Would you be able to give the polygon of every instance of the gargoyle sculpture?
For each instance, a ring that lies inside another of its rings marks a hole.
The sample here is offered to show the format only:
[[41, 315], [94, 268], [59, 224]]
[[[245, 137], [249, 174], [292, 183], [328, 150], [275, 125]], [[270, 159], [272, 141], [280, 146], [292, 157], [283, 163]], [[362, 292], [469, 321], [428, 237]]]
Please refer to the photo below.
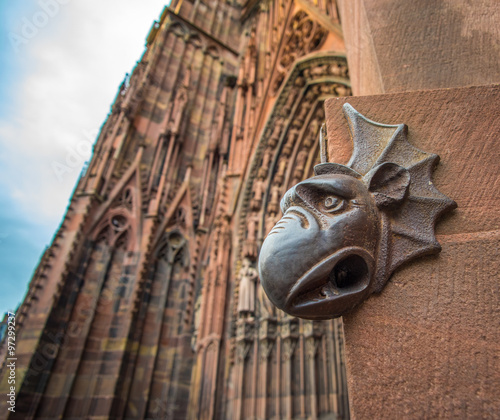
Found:
[[354, 146], [353, 156], [347, 165], [326, 162], [322, 155], [323, 162], [314, 168], [315, 176], [300, 183], [287, 191], [281, 202], [283, 216], [268, 235], [262, 246], [259, 259], [260, 279], [269, 299], [279, 308], [291, 315], [308, 319], [328, 319], [343, 315], [375, 292], [380, 292], [393, 272], [405, 262], [420, 256], [439, 252], [441, 248], [435, 237], [434, 229], [436, 221], [443, 213], [456, 207], [455, 203], [437, 190], [431, 182], [431, 175], [439, 160], [439, 156], [420, 151], [407, 142], [407, 125], [384, 125], [369, 120], [345, 103], [344, 108]]

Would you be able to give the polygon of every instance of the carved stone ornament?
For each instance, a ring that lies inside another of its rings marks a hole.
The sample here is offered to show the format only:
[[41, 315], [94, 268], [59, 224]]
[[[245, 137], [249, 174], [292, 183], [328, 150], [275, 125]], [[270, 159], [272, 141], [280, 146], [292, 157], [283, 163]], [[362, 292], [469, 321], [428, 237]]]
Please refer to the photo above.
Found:
[[437, 155], [420, 151], [407, 141], [407, 126], [403, 124], [393, 125], [380, 124], [367, 119], [346, 103], [344, 109], [355, 149], [348, 164], [327, 163], [325, 140], [320, 137], [323, 162], [314, 168], [315, 176], [300, 183], [288, 190], [281, 201], [282, 217], [268, 235], [262, 246], [259, 259], [259, 269], [262, 285], [271, 301], [279, 308], [291, 315], [308, 319], [327, 319], [341, 316], [366, 299], [370, 294], [381, 291], [391, 275], [399, 266], [416, 257], [439, 252], [441, 248], [435, 237], [435, 224], [440, 215], [456, 207], [455, 203], [437, 190], [431, 181], [431, 175], [439, 160]]

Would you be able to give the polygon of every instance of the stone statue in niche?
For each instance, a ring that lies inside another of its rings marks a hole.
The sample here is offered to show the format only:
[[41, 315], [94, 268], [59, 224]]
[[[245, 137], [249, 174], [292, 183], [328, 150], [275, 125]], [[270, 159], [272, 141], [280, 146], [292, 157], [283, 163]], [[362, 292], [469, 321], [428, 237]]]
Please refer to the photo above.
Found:
[[263, 180], [259, 178], [259, 179], [256, 180], [254, 184], [253, 195], [250, 205], [252, 209], [256, 211], [260, 210], [260, 209], [262, 205], [262, 198], [265, 191], [265, 184]]
[[200, 321], [201, 319], [201, 302], [202, 294], [200, 293], [197, 298], [195, 302], [194, 309], [194, 331], [191, 338], [191, 348], [196, 352], [197, 337], [198, 339]]
[[273, 184], [271, 188], [271, 198], [269, 203], [267, 207], [267, 210], [270, 215], [275, 215], [278, 213], [279, 209], [280, 193], [281, 189], [279, 184]]
[[258, 224], [258, 218], [252, 214], [248, 216], [247, 235], [245, 242], [243, 246], [243, 254], [245, 258], [250, 258], [254, 261], [256, 260], [258, 253], [258, 248], [256, 240], [256, 232]]
[[239, 273], [240, 277], [239, 293], [239, 297], [237, 310], [240, 317], [246, 317], [254, 315], [255, 311], [255, 287], [258, 277], [257, 269], [254, 268], [249, 258], [245, 258], [242, 263], [242, 267]]
[[324, 137], [320, 135], [322, 163], [314, 168], [315, 176], [296, 185], [287, 192], [281, 201], [282, 217], [268, 235], [262, 246], [259, 259], [259, 271], [262, 284], [270, 300], [279, 308], [291, 315], [308, 319], [326, 319], [341, 316], [366, 299], [370, 294], [381, 292], [392, 273], [405, 262], [420, 256], [439, 252], [441, 248], [435, 237], [434, 226], [440, 215], [456, 207], [455, 203], [436, 189], [431, 181], [431, 175], [439, 160], [439, 156], [421, 151], [407, 142], [407, 125], [384, 125], [369, 120], [345, 103], [344, 110], [354, 144], [353, 155], [347, 165], [329, 163]]
[[258, 178], [262, 179], [266, 179], [268, 174], [270, 162], [272, 155], [272, 149], [268, 147], [265, 152], [263, 158], [261, 165], [258, 171]]
[[271, 135], [269, 139], [268, 145], [271, 149], [275, 148], [278, 142], [281, 135], [281, 131], [284, 123], [284, 119], [282, 117], [278, 117], [275, 124]]

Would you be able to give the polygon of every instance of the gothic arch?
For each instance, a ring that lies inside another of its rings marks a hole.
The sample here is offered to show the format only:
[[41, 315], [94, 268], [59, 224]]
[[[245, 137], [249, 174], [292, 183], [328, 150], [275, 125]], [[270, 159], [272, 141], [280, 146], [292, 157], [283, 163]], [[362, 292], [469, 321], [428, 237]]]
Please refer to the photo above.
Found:
[[173, 22], [168, 29], [167, 33], [173, 33], [175, 36], [180, 37], [184, 37], [189, 32], [186, 26], [183, 24], [179, 22]]
[[127, 237], [127, 245], [126, 247], [128, 251], [133, 251], [135, 242], [133, 239], [135, 235], [135, 229], [132, 223], [131, 224], [132, 217], [129, 211], [124, 208], [114, 208], [108, 212], [94, 230], [92, 237], [93, 241], [96, 241], [100, 238], [105, 238], [108, 246], [113, 247], [125, 237]]
[[[178, 229], [174, 229], [174, 230], [166, 232], [163, 237], [159, 242], [153, 255], [157, 258], [165, 258], [173, 261], [176, 255], [182, 252], [187, 244], [186, 240], [182, 233]], [[181, 208], [177, 209], [180, 210]]]
[[[186, 399], [188, 386], [185, 381], [190, 379], [191, 361], [182, 349], [190, 347], [190, 337], [185, 331], [184, 313], [188, 304], [189, 294], [182, 291], [188, 290], [189, 276], [189, 244], [182, 232], [177, 229], [165, 231], [151, 253], [149, 259], [149, 270], [140, 301], [141, 323], [137, 326], [141, 331], [138, 337], [137, 364], [143, 368], [140, 372], [134, 372], [134, 379], [128, 393], [128, 399], [135, 410], [126, 413], [126, 417], [137, 417], [137, 412], [147, 418], [175, 418], [176, 410], [184, 410], [179, 401]], [[178, 351], [174, 354], [170, 347], [178, 347]], [[181, 360], [178, 355], [185, 355]]]
[[218, 59], [220, 56], [220, 52], [219, 48], [212, 44], [208, 46], [206, 52], [214, 59]]
[[189, 33], [187, 37], [187, 43], [193, 45], [195, 49], [200, 49], [205, 50], [207, 46], [206, 47], [206, 42], [197, 34], [193, 34]]
[[[267, 232], [266, 221], [279, 216], [279, 203], [275, 202], [291, 185], [294, 180], [301, 180], [312, 174], [312, 169], [318, 154], [318, 133], [324, 118], [322, 107], [325, 98], [350, 95], [350, 87], [345, 56], [333, 53], [312, 53], [297, 61], [291, 70], [289, 76], [281, 88], [279, 94], [264, 128], [251, 161], [244, 186], [239, 214], [239, 238], [238, 261], [243, 260], [246, 249], [258, 248], [259, 243]], [[255, 236], [249, 231], [248, 220], [258, 219], [258, 224]], [[248, 238], [256, 242], [248, 245]], [[248, 255], [254, 259], [255, 255]]]
[[284, 40], [278, 50], [276, 56], [277, 65], [273, 76], [272, 89], [273, 94], [277, 94], [294, 62], [295, 64], [298, 58], [314, 51], [318, 50], [327, 38], [328, 32], [322, 25], [309, 15], [306, 10], [299, 8], [290, 18], [284, 32]]
[[[238, 210], [238, 233], [235, 271], [244, 270], [243, 260], [249, 259], [255, 263], [262, 240], [280, 216], [280, 200], [285, 191], [294, 184], [312, 175], [314, 165], [319, 162], [318, 135], [324, 119], [323, 103], [326, 98], [350, 95], [350, 87], [345, 56], [333, 53], [314, 53], [306, 56], [291, 66], [288, 77], [282, 83], [275, 103], [262, 132], [248, 168]], [[247, 390], [247, 384], [240, 380], [250, 368], [255, 370], [267, 388], [263, 391], [270, 416], [293, 416], [301, 410], [297, 405], [302, 398], [307, 415], [335, 412], [338, 401], [333, 402], [338, 396], [335, 384], [330, 383], [324, 378], [335, 377], [335, 370], [340, 369], [339, 352], [333, 348], [334, 339], [340, 339], [341, 329], [339, 321], [317, 322], [306, 321], [290, 317], [272, 307], [257, 282], [255, 293], [256, 304], [253, 316], [247, 317], [237, 312], [239, 285], [235, 280], [235, 292], [232, 304], [233, 322], [231, 335], [234, 341], [233, 350], [236, 359], [231, 371], [236, 384], [235, 399], [231, 404], [236, 413], [243, 413], [254, 390]], [[318, 404], [315, 386], [320, 380], [325, 393], [330, 396], [327, 404]]]

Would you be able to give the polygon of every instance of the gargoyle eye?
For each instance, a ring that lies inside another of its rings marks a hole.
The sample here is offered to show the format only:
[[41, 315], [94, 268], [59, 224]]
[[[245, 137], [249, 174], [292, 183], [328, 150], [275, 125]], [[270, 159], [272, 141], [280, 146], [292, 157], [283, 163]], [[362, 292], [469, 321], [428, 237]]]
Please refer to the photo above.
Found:
[[335, 196], [329, 196], [325, 198], [323, 203], [325, 211], [332, 212], [336, 211], [341, 210], [344, 208], [345, 204], [345, 200]]

